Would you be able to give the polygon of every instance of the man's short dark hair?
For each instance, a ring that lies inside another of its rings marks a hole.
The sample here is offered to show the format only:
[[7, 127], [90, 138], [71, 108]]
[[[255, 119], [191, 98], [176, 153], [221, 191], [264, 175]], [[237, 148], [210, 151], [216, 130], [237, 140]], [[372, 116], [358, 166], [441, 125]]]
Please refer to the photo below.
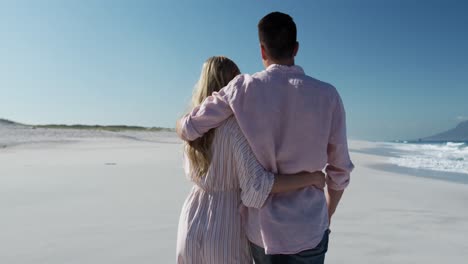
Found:
[[278, 12], [273, 12], [260, 19], [258, 26], [258, 31], [260, 42], [264, 47], [269, 55], [272, 59], [281, 60], [293, 57], [294, 51], [297, 41], [297, 32], [296, 25], [292, 18], [286, 14]]

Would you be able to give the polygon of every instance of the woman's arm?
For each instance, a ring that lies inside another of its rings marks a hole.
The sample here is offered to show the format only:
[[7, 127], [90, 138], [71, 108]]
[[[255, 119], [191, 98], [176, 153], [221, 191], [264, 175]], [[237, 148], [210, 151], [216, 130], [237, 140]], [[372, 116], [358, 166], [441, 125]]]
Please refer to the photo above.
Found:
[[321, 171], [317, 171], [312, 173], [306, 172], [302, 172], [295, 174], [276, 174], [275, 177], [273, 186], [270, 193], [276, 193], [287, 192], [306, 187], [312, 186], [312, 185], [320, 189], [325, 188], [325, 174]]

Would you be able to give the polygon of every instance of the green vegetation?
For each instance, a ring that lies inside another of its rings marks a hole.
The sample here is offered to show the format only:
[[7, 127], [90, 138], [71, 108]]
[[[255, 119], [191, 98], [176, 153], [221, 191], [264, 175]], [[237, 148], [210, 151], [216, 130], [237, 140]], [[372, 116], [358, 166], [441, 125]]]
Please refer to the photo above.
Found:
[[22, 125], [18, 123], [7, 119], [0, 118], [0, 124], [15, 125]]
[[[155, 132], [166, 131], [171, 132], [175, 130], [171, 128], [155, 127], [129, 126], [125, 125], [112, 125], [108, 126], [96, 125], [85, 125], [77, 124], [73, 125], [57, 124], [48, 124], [46, 125], [23, 125], [33, 128], [63, 129], [71, 129], [94, 130], [100, 130], [116, 132], [123, 131], [144, 131]], [[17, 125], [22, 125], [13, 121], [5, 119], [0, 119], [0, 124]]]
[[167, 131], [173, 131], [175, 130], [169, 128], [155, 127], [143, 127], [137, 126], [115, 125], [108, 126], [94, 125], [78, 125], [80, 124], [72, 125], [67, 125], [59, 124], [57, 125], [53, 124], [50, 124], [46, 125], [37, 125], [32, 127], [34, 128], [38, 128], [61, 129], [72, 129], [95, 130], [100, 130], [116, 132], [123, 131], [148, 131], [152, 132]]

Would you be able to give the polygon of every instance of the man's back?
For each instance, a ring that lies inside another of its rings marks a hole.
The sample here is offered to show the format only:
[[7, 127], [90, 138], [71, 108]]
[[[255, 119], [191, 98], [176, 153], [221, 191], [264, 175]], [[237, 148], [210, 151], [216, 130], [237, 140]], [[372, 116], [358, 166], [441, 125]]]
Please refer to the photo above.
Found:
[[[345, 114], [341, 100], [335, 88], [330, 85], [306, 76], [301, 68], [296, 66], [271, 65], [266, 70], [253, 75], [240, 75], [219, 93], [215, 93], [212, 98], [187, 118], [185, 125], [186, 136], [194, 138], [193, 134], [206, 131], [227, 116], [233, 113], [258, 160], [266, 169], [276, 173], [296, 173], [302, 171], [315, 171], [324, 169], [327, 164], [332, 165], [327, 167], [327, 182], [330, 189], [343, 190], [349, 182], [349, 174], [353, 167], [348, 154], [346, 137]], [[323, 190], [310, 187], [293, 192], [277, 195], [271, 195], [262, 209], [248, 208], [242, 211], [245, 218], [246, 230], [250, 241], [264, 248], [267, 254], [292, 254], [315, 247], [321, 240], [328, 227], [328, 216], [326, 200]], [[232, 112], [225, 110], [229, 108]]]
[[[302, 69], [297, 66], [272, 65], [265, 70], [250, 77], [245, 76], [243, 82], [244, 96], [240, 99], [233, 98], [231, 106], [242, 130], [246, 136], [257, 158], [266, 169], [276, 173], [296, 173], [302, 171], [313, 171], [324, 170], [330, 158], [341, 161], [332, 165], [348, 172], [340, 175], [332, 175], [328, 182], [343, 190], [349, 182], [349, 171], [353, 168], [347, 151], [346, 134], [344, 124], [344, 114], [340, 97], [334, 87], [305, 75]], [[247, 232], [250, 241], [264, 248], [267, 254], [292, 254], [315, 247], [321, 240], [328, 227], [328, 214], [324, 191], [313, 187], [309, 187], [291, 193], [272, 195], [261, 209], [249, 208], [245, 211]], [[341, 150], [339, 156], [329, 157], [329, 143], [340, 146]], [[332, 137], [336, 142], [329, 142]], [[344, 137], [335, 137], [342, 134]]]
[[305, 75], [300, 67], [292, 66], [272, 65], [266, 70], [250, 76], [244, 74], [242, 88], [245, 94], [241, 100], [235, 98], [231, 104], [237, 119], [244, 133], [248, 135], [248, 139], [258, 159], [267, 170], [283, 173], [295, 173], [301, 171], [311, 171], [322, 170], [327, 162], [327, 146], [331, 128], [332, 111], [337, 102], [338, 96], [334, 87]]

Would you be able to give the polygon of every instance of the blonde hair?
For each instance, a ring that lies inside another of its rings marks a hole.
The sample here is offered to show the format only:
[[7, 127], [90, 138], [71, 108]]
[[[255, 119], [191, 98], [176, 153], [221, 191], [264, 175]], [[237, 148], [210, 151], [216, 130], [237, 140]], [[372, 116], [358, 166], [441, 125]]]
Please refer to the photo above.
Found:
[[[214, 92], [216, 92], [227, 85], [240, 72], [236, 64], [231, 60], [222, 56], [213, 56], [204, 62], [200, 78], [195, 88], [192, 98], [192, 108], [200, 105], [204, 99], [211, 95]], [[187, 157], [190, 162], [190, 166], [192, 173], [192, 177], [196, 180], [202, 179], [208, 171], [212, 156], [211, 150], [211, 146], [214, 136], [214, 130], [211, 129], [201, 137], [193, 141], [186, 143], [185, 150]]]

